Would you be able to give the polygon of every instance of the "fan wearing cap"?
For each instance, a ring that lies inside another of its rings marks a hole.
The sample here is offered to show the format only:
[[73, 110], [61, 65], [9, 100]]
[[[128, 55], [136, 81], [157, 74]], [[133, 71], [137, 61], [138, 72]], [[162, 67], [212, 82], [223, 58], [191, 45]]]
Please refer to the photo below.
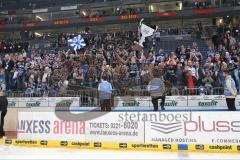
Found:
[[231, 76], [230, 72], [232, 72], [228, 69], [224, 69], [226, 70], [223, 70], [223, 74], [225, 78], [224, 89], [224, 93], [226, 97], [226, 101], [228, 108], [229, 111], [236, 111], [235, 103], [235, 99], [237, 95], [237, 91], [235, 82]]

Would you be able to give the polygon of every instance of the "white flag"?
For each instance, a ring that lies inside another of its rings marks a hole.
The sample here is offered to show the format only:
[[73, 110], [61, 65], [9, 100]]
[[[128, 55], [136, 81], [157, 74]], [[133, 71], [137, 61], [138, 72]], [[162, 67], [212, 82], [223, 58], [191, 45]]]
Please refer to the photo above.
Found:
[[145, 42], [145, 38], [153, 35], [155, 31], [154, 29], [144, 24], [141, 24], [140, 29], [141, 36], [139, 41], [139, 45], [143, 47], [143, 43]]
[[86, 42], [85, 44], [83, 37], [80, 35], [77, 36], [72, 39], [69, 39], [68, 42], [69, 44], [75, 51], [80, 49], [86, 46]]

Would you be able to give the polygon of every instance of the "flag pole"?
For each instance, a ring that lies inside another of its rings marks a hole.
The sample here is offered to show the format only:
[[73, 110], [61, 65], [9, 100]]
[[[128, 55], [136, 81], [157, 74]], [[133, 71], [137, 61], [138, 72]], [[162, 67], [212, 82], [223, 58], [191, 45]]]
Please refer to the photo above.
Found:
[[144, 20], [143, 18], [142, 18], [139, 24], [138, 30], [138, 34], [139, 40], [139, 42], [141, 38], [141, 34], [140, 29], [142, 24]]

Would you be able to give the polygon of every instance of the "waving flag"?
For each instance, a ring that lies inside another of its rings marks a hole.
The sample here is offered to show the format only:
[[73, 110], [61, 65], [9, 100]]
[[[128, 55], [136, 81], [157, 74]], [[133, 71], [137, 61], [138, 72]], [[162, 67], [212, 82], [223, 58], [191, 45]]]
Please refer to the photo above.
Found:
[[86, 42], [85, 44], [83, 37], [80, 35], [77, 36], [73, 38], [68, 40], [69, 45], [75, 50], [75, 51], [80, 49], [86, 46]]
[[151, 27], [144, 24], [143, 23], [143, 18], [140, 22], [139, 29], [138, 27], [139, 35], [139, 45], [143, 47], [143, 43], [145, 42], [145, 38], [153, 35], [154, 33], [157, 29], [157, 28], [155, 29], [151, 28]]

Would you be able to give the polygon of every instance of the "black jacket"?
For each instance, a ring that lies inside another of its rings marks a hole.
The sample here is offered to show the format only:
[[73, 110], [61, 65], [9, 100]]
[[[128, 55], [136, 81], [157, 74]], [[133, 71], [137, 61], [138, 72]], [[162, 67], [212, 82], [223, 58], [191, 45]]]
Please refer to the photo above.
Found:
[[2, 67], [5, 69], [6, 69], [7, 72], [11, 72], [9, 71], [13, 70], [15, 64], [14, 63], [12, 60], [8, 61], [8, 62], [4, 60], [2, 63]]
[[8, 102], [7, 97], [5, 96], [0, 96], [0, 111], [4, 111], [7, 110]]

